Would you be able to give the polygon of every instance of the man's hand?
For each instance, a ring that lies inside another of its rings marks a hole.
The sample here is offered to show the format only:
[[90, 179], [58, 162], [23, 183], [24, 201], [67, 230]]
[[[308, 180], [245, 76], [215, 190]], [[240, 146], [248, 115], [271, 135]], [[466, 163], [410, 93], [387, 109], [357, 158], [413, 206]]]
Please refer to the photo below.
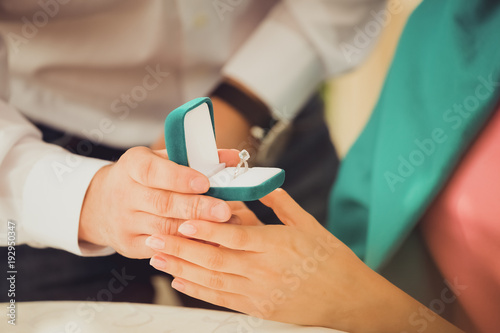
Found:
[[[178, 227], [185, 219], [200, 219], [223, 223], [231, 218], [231, 210], [226, 202], [212, 197], [200, 195], [209, 189], [209, 181], [207, 177], [195, 170], [169, 161], [165, 150], [153, 151], [145, 147], [136, 147], [128, 150], [116, 163], [103, 167], [96, 173], [89, 186], [82, 207], [79, 229], [79, 240], [103, 246], [110, 246], [123, 255], [132, 258], [147, 258], [152, 256], [154, 251], [145, 246], [145, 240], [150, 234], [175, 235]], [[219, 153], [220, 160], [230, 166], [235, 166], [239, 160], [237, 151], [222, 149]]]

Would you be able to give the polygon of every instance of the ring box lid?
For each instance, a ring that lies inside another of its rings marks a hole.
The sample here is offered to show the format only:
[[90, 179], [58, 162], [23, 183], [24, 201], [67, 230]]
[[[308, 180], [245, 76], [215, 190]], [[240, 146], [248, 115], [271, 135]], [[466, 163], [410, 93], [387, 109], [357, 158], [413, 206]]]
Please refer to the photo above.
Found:
[[235, 167], [226, 167], [224, 163], [220, 163], [215, 137], [215, 132], [212, 102], [208, 97], [201, 97], [193, 100], [172, 111], [168, 116], [165, 122], [165, 137], [167, 152], [170, 160], [182, 165], [188, 166], [202, 173], [208, 177], [210, 182], [210, 189], [206, 194], [227, 200], [240, 200], [245, 201], [256, 200], [282, 185], [284, 181], [284, 170], [277, 168], [262, 168], [258, 167], [250, 168], [244, 173], [234, 177]]

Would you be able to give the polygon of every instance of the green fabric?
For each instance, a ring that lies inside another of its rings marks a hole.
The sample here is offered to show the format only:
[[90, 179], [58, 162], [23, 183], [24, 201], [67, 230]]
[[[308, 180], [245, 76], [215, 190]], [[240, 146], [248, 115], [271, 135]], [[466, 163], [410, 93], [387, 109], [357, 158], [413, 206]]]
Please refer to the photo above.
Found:
[[223, 200], [232, 201], [256, 201], [283, 185], [285, 178], [285, 171], [281, 170], [279, 173], [259, 184], [255, 186], [245, 187], [211, 187], [206, 194]]
[[379, 269], [395, 253], [446, 181], [462, 156], [495, 108], [499, 96], [500, 68], [500, 2], [481, 0], [425, 0], [411, 16], [400, 40], [396, 54], [377, 105], [366, 127], [343, 161], [336, 184], [331, 194], [328, 229], [348, 245], [372, 268]]

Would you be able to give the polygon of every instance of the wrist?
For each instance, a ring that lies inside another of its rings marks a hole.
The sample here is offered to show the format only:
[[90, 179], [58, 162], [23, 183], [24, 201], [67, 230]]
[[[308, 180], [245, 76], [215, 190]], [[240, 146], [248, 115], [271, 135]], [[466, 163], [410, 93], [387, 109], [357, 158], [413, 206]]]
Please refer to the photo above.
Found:
[[269, 107], [265, 104], [254, 94], [236, 81], [227, 78], [212, 92], [212, 96], [220, 99], [229, 105], [247, 121], [252, 126], [258, 126], [264, 128], [269, 128], [272, 121], [271, 113]]
[[99, 169], [94, 175], [87, 189], [82, 205], [79, 223], [78, 236], [79, 242], [85, 242], [97, 245], [107, 246], [103, 236], [105, 235], [99, 231], [99, 227], [101, 224], [98, 218], [103, 215], [99, 210], [99, 203], [102, 199], [103, 191], [101, 191], [102, 185], [109, 172], [109, 170], [112, 165], [106, 165]]
[[244, 149], [251, 150], [258, 146], [256, 139], [251, 136], [251, 125], [246, 118], [231, 105], [225, 101], [216, 96], [212, 96], [212, 101], [214, 109], [215, 126], [217, 147], [221, 149], [236, 149], [240, 150]]
[[[364, 285], [370, 288], [364, 288], [360, 285], [358, 297], [359, 301], [354, 303], [360, 304], [358, 308], [351, 311], [348, 320], [348, 325], [342, 329], [354, 333], [358, 332], [369, 333], [420, 333], [424, 328], [427, 333], [443, 333], [441, 332], [458, 333], [463, 332], [407, 294], [377, 273], [366, 267], [373, 274], [362, 274], [366, 277]], [[334, 327], [334, 323], [329, 322], [330, 327]]]

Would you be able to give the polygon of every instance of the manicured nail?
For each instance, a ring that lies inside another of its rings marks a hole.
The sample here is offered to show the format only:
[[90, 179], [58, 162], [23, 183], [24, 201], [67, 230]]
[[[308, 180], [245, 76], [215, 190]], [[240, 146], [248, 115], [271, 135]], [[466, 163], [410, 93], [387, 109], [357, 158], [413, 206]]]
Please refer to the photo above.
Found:
[[196, 192], [199, 193], [203, 193], [207, 191], [209, 186], [209, 184], [206, 178], [202, 177], [197, 177], [193, 179], [190, 184], [192, 189]]
[[158, 269], [165, 269], [167, 264], [166, 260], [163, 258], [159, 256], [155, 256], [150, 259], [150, 265]]
[[174, 279], [171, 284], [172, 288], [182, 292], [183, 291], [185, 290], [185, 285], [181, 282], [175, 279]]
[[146, 239], [145, 243], [148, 247], [159, 250], [163, 249], [165, 245], [164, 241], [162, 239], [152, 236], [151, 236]]
[[195, 234], [197, 231], [197, 229], [192, 224], [186, 223], [184, 223], [179, 226], [178, 231], [182, 234], [190, 236]]
[[227, 205], [223, 203], [218, 203], [218, 204], [214, 206], [211, 210], [211, 215], [215, 218], [219, 220], [223, 220], [228, 219], [228, 212]]

